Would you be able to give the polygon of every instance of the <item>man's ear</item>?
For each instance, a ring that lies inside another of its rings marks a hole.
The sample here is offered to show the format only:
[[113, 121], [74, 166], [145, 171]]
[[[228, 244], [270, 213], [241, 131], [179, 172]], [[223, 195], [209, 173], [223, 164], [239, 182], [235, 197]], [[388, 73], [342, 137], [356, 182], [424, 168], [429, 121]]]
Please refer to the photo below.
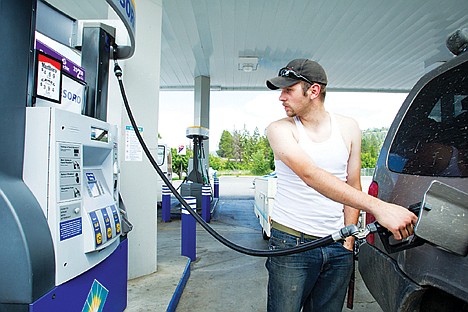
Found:
[[311, 99], [317, 98], [319, 96], [321, 88], [317, 83], [313, 83], [315, 84], [311, 85], [307, 91], [308, 97]]

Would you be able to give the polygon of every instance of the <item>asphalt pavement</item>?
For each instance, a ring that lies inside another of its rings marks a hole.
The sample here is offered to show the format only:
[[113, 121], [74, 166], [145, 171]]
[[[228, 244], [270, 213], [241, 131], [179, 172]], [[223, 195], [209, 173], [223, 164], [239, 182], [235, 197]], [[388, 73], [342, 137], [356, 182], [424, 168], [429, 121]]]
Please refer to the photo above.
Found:
[[[242, 254], [227, 247], [219, 242], [198, 225], [196, 232], [196, 260], [188, 264], [190, 273], [184, 288], [180, 286], [182, 277], [187, 275], [187, 258], [180, 256], [181, 220], [174, 214], [171, 222], [165, 223], [158, 217], [158, 271], [152, 275], [129, 281], [127, 311], [220, 311], [224, 312], [251, 311], [266, 311], [266, 298], [267, 272], [265, 266], [265, 258], [254, 257]], [[267, 241], [263, 240], [262, 231], [254, 212], [254, 194], [253, 177], [242, 177], [220, 176], [220, 197], [212, 216], [210, 226], [233, 243], [253, 249], [267, 249]], [[378, 312], [382, 311], [365, 286], [356, 269], [356, 286], [353, 311], [344, 307], [342, 311], [367, 312]]]

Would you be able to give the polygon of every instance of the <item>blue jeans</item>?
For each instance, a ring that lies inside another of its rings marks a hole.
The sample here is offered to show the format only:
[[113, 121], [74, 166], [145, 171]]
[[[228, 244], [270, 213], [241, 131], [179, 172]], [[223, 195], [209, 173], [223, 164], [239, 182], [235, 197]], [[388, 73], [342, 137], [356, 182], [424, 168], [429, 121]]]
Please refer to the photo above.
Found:
[[[353, 265], [353, 252], [348, 250], [340, 243], [334, 243], [327, 246], [292, 255], [268, 258], [265, 265], [269, 272], [268, 289], [268, 312], [295, 312], [304, 311], [333, 312], [342, 311], [347, 288], [351, 276]], [[275, 229], [271, 229], [270, 250], [292, 247], [311, 240], [299, 238]]]

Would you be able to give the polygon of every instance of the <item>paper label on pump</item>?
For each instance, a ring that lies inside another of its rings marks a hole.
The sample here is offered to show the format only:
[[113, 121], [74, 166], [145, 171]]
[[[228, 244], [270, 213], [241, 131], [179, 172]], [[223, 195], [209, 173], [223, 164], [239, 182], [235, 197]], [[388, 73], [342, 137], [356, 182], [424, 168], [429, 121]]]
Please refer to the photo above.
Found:
[[[143, 159], [143, 151], [141, 146], [136, 135], [132, 126], [126, 126], [125, 135], [125, 161], [142, 161]], [[143, 132], [143, 128], [139, 127], [138, 130], [141, 134]]]
[[60, 103], [61, 97], [61, 80], [62, 62], [44, 54], [38, 52], [37, 57], [37, 70], [36, 93], [37, 97], [41, 97], [48, 100]]

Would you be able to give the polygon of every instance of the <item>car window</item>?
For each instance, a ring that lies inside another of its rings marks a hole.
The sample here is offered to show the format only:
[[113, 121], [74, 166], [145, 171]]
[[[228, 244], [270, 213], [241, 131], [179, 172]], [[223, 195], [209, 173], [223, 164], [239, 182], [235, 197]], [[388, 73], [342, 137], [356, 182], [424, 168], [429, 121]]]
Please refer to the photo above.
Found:
[[417, 95], [403, 119], [391, 145], [388, 160], [388, 166], [390, 170], [395, 172], [414, 175], [458, 177], [468, 177], [468, 63], [466, 62], [461, 65], [431, 80]]

